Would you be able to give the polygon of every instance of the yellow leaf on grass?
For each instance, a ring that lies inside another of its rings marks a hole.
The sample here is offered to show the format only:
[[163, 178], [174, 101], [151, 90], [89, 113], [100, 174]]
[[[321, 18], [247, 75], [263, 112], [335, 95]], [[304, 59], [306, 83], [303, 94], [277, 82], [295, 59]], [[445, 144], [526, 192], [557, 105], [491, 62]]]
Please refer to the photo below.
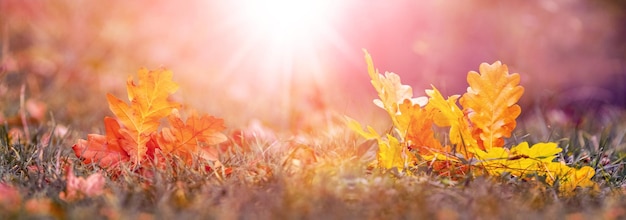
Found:
[[[557, 143], [536, 143], [531, 148], [527, 142], [523, 142], [514, 147], [511, 148], [511, 157], [509, 163], [509, 172], [513, 175], [521, 177], [528, 175], [537, 174], [541, 175], [546, 172], [546, 164], [551, 163], [556, 158], [556, 154], [560, 153], [562, 149], [558, 147]], [[499, 149], [501, 148], [493, 148], [490, 150]]]
[[509, 138], [516, 125], [516, 118], [520, 115], [521, 111], [520, 106], [516, 104], [524, 92], [524, 88], [519, 85], [520, 79], [520, 75], [516, 73], [509, 74], [507, 66], [498, 61], [492, 64], [482, 63], [479, 68], [480, 73], [470, 71], [467, 76], [467, 81], [469, 85], [465, 94], [461, 97], [459, 101], [472, 124], [472, 133], [478, 144], [481, 149], [487, 149], [504, 146], [504, 138]]
[[125, 136], [126, 143], [121, 146], [130, 156], [132, 162], [138, 165], [145, 156], [147, 151], [146, 143], [150, 140], [151, 134], [157, 131], [161, 118], [167, 117], [174, 108], [178, 108], [180, 104], [169, 100], [169, 95], [174, 93], [178, 89], [178, 85], [172, 81], [173, 75], [171, 71], [163, 69], [152, 71], [143, 68], [138, 71], [138, 76], [139, 82], [135, 83], [131, 75], [127, 82], [127, 87], [128, 97], [130, 105], [110, 94], [107, 94], [107, 99], [111, 110], [119, 120], [124, 127], [120, 129], [120, 133]]
[[457, 151], [465, 155], [466, 157], [470, 155], [466, 154], [478, 145], [477, 144], [476, 140], [472, 138], [469, 122], [465, 118], [463, 113], [460, 108], [456, 104], [456, 100], [460, 97], [457, 95], [451, 96], [446, 100], [434, 86], [432, 90], [426, 90], [426, 94], [430, 97], [428, 103], [427, 108], [431, 108], [435, 110], [434, 121], [435, 124], [442, 127], [450, 127], [449, 138], [451, 143], [457, 147]]
[[510, 156], [509, 150], [505, 148], [494, 148], [487, 151], [484, 151], [480, 149], [475, 149], [472, 152], [476, 158], [480, 161], [479, 165], [485, 169], [490, 175], [499, 175], [505, 172], [510, 172], [511, 170], [509, 166], [510, 162], [509, 160]]
[[558, 147], [557, 143], [552, 142], [546, 143], [540, 143], [534, 144], [531, 148], [527, 142], [523, 142], [516, 146], [511, 148], [511, 154], [514, 156], [520, 156], [524, 157], [533, 158], [545, 162], [552, 162], [556, 158], [556, 154], [561, 153], [562, 149]]
[[481, 166], [493, 175], [498, 175], [507, 172], [514, 176], [523, 177], [527, 175], [545, 173], [547, 168], [545, 164], [550, 163], [556, 158], [556, 155], [563, 150], [558, 147], [556, 143], [536, 143], [531, 148], [527, 142], [523, 142], [514, 147], [509, 150], [505, 148], [493, 148], [484, 150], [476, 149], [473, 152], [476, 158], [480, 161]]
[[399, 169], [399, 170], [403, 170], [404, 168], [414, 164], [416, 160], [415, 156], [409, 152], [407, 148], [403, 146], [397, 139], [391, 135], [387, 134], [386, 139], [382, 139], [382, 138], [378, 140], [379, 150], [377, 156], [379, 167], [386, 169], [390, 169], [395, 167]]
[[553, 162], [546, 165], [547, 172], [546, 173], [546, 181], [551, 185], [558, 184], [560, 192], [565, 195], [568, 195], [574, 191], [577, 187], [588, 188], [597, 188], [596, 183], [590, 179], [595, 175], [595, 170], [588, 166], [584, 166], [578, 169], [567, 166], [565, 163], [559, 162]]

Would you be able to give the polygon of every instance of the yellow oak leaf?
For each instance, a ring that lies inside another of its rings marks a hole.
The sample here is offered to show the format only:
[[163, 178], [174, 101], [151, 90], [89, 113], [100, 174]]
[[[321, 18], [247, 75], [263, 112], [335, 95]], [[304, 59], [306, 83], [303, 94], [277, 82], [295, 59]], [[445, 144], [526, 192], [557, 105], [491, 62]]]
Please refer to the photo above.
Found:
[[460, 98], [459, 102], [463, 108], [472, 124], [472, 133], [478, 144], [481, 149], [487, 149], [504, 146], [504, 138], [510, 137], [511, 133], [516, 126], [516, 118], [520, 115], [521, 111], [520, 106], [516, 104], [524, 92], [524, 88], [519, 85], [520, 79], [520, 75], [516, 73], [509, 74], [507, 66], [498, 61], [492, 64], [482, 63], [479, 68], [480, 73], [470, 71], [467, 76], [467, 81], [469, 85], [465, 94]]
[[592, 167], [588, 166], [584, 166], [578, 169], [572, 168], [574, 172], [570, 172], [567, 178], [569, 186], [566, 187], [570, 190], [567, 191], [572, 191], [572, 188], [579, 187], [584, 187], [582, 188], [591, 187], [595, 187], [596, 185], [597, 184], [590, 179], [595, 175], [595, 171]]
[[493, 175], [507, 172], [514, 176], [523, 177], [527, 175], [540, 174], [547, 172], [545, 164], [550, 163], [556, 158], [556, 155], [563, 150], [558, 147], [556, 143], [536, 143], [531, 148], [527, 142], [523, 142], [514, 147], [509, 150], [505, 148], [493, 148], [484, 150], [476, 149], [473, 152], [476, 158], [479, 159], [480, 163], [487, 171]]
[[470, 132], [470, 125], [460, 108], [456, 104], [456, 100], [460, 97], [457, 95], [451, 96], [446, 100], [436, 88], [433, 86], [433, 90], [426, 90], [426, 94], [430, 97], [426, 107], [434, 109], [435, 113], [434, 118], [434, 123], [441, 127], [450, 127], [449, 138], [451, 143], [456, 146], [458, 152], [459, 152], [468, 158], [472, 155], [467, 154], [473, 149], [477, 147], [477, 143]]
[[591, 188], [595, 189], [598, 185], [590, 179], [595, 175], [595, 170], [588, 166], [584, 166], [578, 169], [567, 166], [564, 162], [553, 162], [546, 165], [547, 172], [546, 173], [546, 182], [551, 185], [558, 184], [560, 192], [565, 195], [569, 195], [578, 187], [587, 188]]
[[[426, 105], [427, 99], [424, 97], [413, 98], [413, 92], [410, 86], [402, 84], [399, 76], [392, 72], [387, 72], [383, 75], [379, 73], [377, 69], [375, 69], [371, 55], [364, 49], [365, 57], [368, 68], [368, 73], [371, 79], [371, 83], [379, 95], [379, 99], [374, 99], [374, 104], [386, 110], [392, 118], [398, 113], [398, 106], [406, 100], [411, 100], [414, 104], [418, 104], [422, 106]], [[396, 125], [395, 120], [393, 125]]]
[[178, 89], [178, 85], [172, 81], [173, 75], [171, 71], [163, 69], [152, 71], [143, 68], [138, 71], [138, 76], [139, 82], [135, 83], [131, 75], [127, 82], [127, 87], [128, 97], [130, 104], [124, 102], [111, 94], [107, 94], [107, 99], [111, 110], [119, 120], [124, 127], [120, 129], [120, 133], [125, 137], [124, 142], [121, 146], [130, 156], [131, 160], [134, 164], [140, 164], [145, 156], [148, 149], [146, 145], [150, 139], [151, 134], [156, 132], [159, 127], [161, 118], [167, 117], [174, 108], [178, 108], [180, 104], [169, 100], [169, 96]]
[[505, 172], [511, 172], [509, 159], [510, 157], [510, 153], [508, 149], [504, 148], [495, 148], [485, 151], [476, 148], [471, 152], [475, 155], [473, 156], [479, 160], [478, 165], [484, 169], [488, 173], [495, 176], [499, 175]]
[[[166, 155], [177, 155], [185, 161], [191, 163], [194, 155], [199, 155], [202, 148], [213, 147], [210, 145], [216, 145], [227, 140], [227, 138], [222, 132], [225, 128], [223, 119], [216, 118], [207, 114], [200, 116], [193, 112], [184, 123], [177, 110], [178, 109], [174, 109], [168, 118], [170, 128], [163, 128], [156, 139], [161, 152]], [[217, 157], [211, 154], [201, 155], [202, 156], [212, 161], [217, 161]]]
[[546, 143], [536, 143], [531, 148], [527, 142], [522, 142], [516, 146], [511, 148], [511, 154], [514, 156], [520, 156], [524, 157], [533, 158], [545, 162], [552, 162], [556, 158], [556, 154], [561, 153], [562, 149], [558, 147], [557, 143], [552, 142]]
[[391, 135], [387, 134], [386, 139], [382, 139], [382, 138], [378, 140], [379, 150], [377, 156], [378, 163], [379, 167], [386, 169], [397, 168], [401, 170], [414, 164], [416, 161], [415, 155], [411, 154], [406, 147], [402, 146], [398, 139]]
[[546, 177], [546, 182], [550, 185], [554, 185], [558, 183], [559, 191], [566, 195], [572, 192], [578, 187], [596, 187], [596, 184], [590, 179], [596, 174], [592, 167], [586, 166], [576, 169], [568, 166], [562, 162], [553, 162], [557, 154], [563, 150], [558, 147], [556, 143], [538, 143], [529, 148], [528, 142], [523, 142], [509, 150], [505, 148], [492, 148], [487, 150], [475, 149], [474, 154], [476, 158], [481, 162], [477, 163], [482, 167], [491, 175], [500, 175], [505, 173], [522, 178], [537, 175]]

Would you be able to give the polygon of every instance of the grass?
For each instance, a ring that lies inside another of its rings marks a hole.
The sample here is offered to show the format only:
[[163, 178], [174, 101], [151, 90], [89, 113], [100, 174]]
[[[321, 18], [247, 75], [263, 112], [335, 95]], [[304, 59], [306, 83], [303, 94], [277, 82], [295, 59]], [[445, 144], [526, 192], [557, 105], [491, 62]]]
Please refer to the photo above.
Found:
[[[556, 187], [551, 187], [541, 181], [524, 181], [507, 177], [481, 177], [451, 180], [428, 172], [427, 166], [411, 171], [414, 175], [400, 175], [396, 172], [368, 168], [371, 158], [361, 149], [369, 144], [358, 139], [339, 123], [322, 127], [314, 134], [306, 135], [297, 140], [282, 139], [272, 142], [254, 139], [244, 142], [250, 150], [237, 145], [221, 156], [225, 165], [232, 168], [232, 174], [223, 174], [221, 169], [207, 170], [205, 164], [171, 166], [161, 170], [153, 170], [152, 176], [140, 175], [126, 167], [118, 174], [105, 172], [105, 194], [69, 201], [62, 200], [58, 194], [66, 190], [67, 179], [64, 166], [71, 163], [76, 175], [85, 177], [100, 170], [96, 167], [84, 165], [75, 157], [70, 146], [86, 132], [74, 131], [62, 136], [55, 135], [55, 127], [52, 123], [29, 127], [30, 138], [15, 139], [8, 131], [24, 128], [6, 124], [0, 128], [0, 170], [1, 182], [19, 192], [18, 203], [3, 194], [0, 198], [0, 218], [124, 219], [334, 219], [492, 219], [563, 218], [616, 219], [626, 217], [626, 171], [624, 167], [624, 114], [616, 114], [603, 125], [593, 124], [591, 120], [578, 125], [566, 124], [550, 127], [550, 133], [533, 134], [550, 121], [527, 117], [522, 120], [514, 138], [508, 141], [523, 139], [534, 142], [536, 137], [546, 136], [553, 141], [557, 141], [564, 150], [558, 159], [574, 166], [592, 165], [597, 174], [593, 179], [600, 185], [597, 191], [581, 189], [571, 196], [560, 196]], [[299, 147], [315, 151], [315, 161], [309, 161], [293, 151]]]

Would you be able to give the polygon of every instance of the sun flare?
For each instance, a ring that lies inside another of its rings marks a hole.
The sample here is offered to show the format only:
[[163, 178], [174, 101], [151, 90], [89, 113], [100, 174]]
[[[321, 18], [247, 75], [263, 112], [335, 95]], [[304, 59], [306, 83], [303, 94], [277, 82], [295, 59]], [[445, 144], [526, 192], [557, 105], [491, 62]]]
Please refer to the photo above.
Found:
[[[315, 66], [319, 66], [319, 51], [329, 47], [337, 47], [336, 42], [340, 42], [337, 32], [332, 27], [341, 4], [325, 0], [315, 1], [306, 0], [300, 1], [278, 0], [259, 1], [253, 0], [244, 0], [226, 3], [230, 12], [225, 20], [224, 25], [232, 27], [237, 32], [241, 43], [235, 51], [234, 59], [229, 62], [235, 67], [239, 66], [242, 61], [252, 56], [260, 64], [260, 68], [277, 75], [293, 75], [299, 69], [311, 69]], [[308, 71], [297, 74], [312, 74], [317, 71]], [[262, 59], [257, 55], [259, 52], [263, 53]], [[283, 78], [288, 76], [278, 76]]]
[[222, 27], [226, 34], [232, 34], [234, 43], [223, 73], [245, 73], [250, 75], [246, 76], [265, 86], [267, 94], [276, 94], [274, 99], [283, 111], [280, 115], [291, 115], [290, 111], [296, 103], [295, 99], [316, 90], [328, 77], [325, 62], [324, 52], [330, 48], [345, 48], [347, 44], [335, 28], [343, 3], [324, 0], [313, 1], [307, 0], [296, 1], [282, 0], [270, 0], [264, 1], [250, 0], [224, 2], [222, 6], [227, 13], [218, 25]]
[[297, 42], [308, 42], [315, 41], [317, 36], [329, 25], [329, 19], [332, 15], [333, 4], [329, 1], [300, 1], [278, 0], [260, 1], [250, 0], [243, 3], [241, 13], [245, 23], [244, 28], [248, 29], [259, 36], [285, 47], [293, 46]]

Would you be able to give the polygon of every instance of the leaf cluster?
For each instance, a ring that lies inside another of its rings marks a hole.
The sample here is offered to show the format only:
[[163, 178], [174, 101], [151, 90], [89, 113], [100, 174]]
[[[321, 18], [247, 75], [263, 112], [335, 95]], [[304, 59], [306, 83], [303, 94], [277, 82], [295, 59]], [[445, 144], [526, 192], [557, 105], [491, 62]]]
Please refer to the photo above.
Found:
[[[170, 70], [160, 69], [151, 71], [144, 68], [138, 71], [138, 80], [136, 84], [132, 76], [128, 77], [127, 86], [129, 104], [111, 94], [107, 95], [109, 106], [115, 117], [104, 117], [105, 135], [97, 134], [89, 134], [87, 140], [80, 140], [73, 147], [75, 154], [86, 164], [94, 163], [104, 168], [118, 167], [122, 165], [129, 165], [135, 168], [144, 168], [156, 164], [162, 166], [169, 160], [176, 158], [180, 159], [187, 164], [191, 164], [195, 158], [201, 158], [219, 165], [216, 145], [227, 140], [226, 136], [220, 132], [225, 129], [223, 120], [207, 114], [199, 115], [193, 111], [184, 121], [179, 112], [180, 104], [171, 100], [170, 96], [178, 89], [178, 85], [172, 81], [173, 74]], [[162, 124], [162, 119], [167, 119], [168, 124]]]
[[[398, 74], [386, 72], [383, 76], [375, 69], [371, 56], [364, 50], [372, 85], [380, 97], [373, 102], [385, 110], [390, 117], [394, 128], [391, 133], [380, 135], [369, 125], [364, 131], [358, 121], [347, 119], [347, 126], [366, 139], [376, 139], [379, 147], [377, 155], [378, 166], [385, 169], [397, 168], [401, 170], [406, 170], [416, 166], [420, 159], [427, 163], [434, 171], [446, 176], [463, 175], [480, 175], [485, 174], [495, 176], [508, 175], [529, 180], [541, 176], [548, 185], [558, 185], [561, 192], [566, 193], [571, 192], [578, 187], [595, 187], [595, 183], [590, 180], [595, 174], [594, 168], [586, 166], [577, 169], [568, 166], [563, 162], [553, 161], [562, 150], [556, 143], [537, 143], [530, 147], [526, 141], [510, 148], [505, 147], [505, 138], [509, 138], [516, 126], [516, 118], [521, 114], [521, 108], [517, 103], [525, 91], [520, 84], [520, 75], [516, 73], [510, 74], [506, 65], [497, 60], [492, 64], [482, 63], [479, 68], [479, 72], [471, 71], [467, 74], [468, 90], [462, 95], [453, 95], [445, 98], [435, 86], [425, 91], [428, 97], [413, 97], [411, 86], [401, 84]], [[441, 142], [435, 136], [434, 127], [448, 128], [447, 141]]]

